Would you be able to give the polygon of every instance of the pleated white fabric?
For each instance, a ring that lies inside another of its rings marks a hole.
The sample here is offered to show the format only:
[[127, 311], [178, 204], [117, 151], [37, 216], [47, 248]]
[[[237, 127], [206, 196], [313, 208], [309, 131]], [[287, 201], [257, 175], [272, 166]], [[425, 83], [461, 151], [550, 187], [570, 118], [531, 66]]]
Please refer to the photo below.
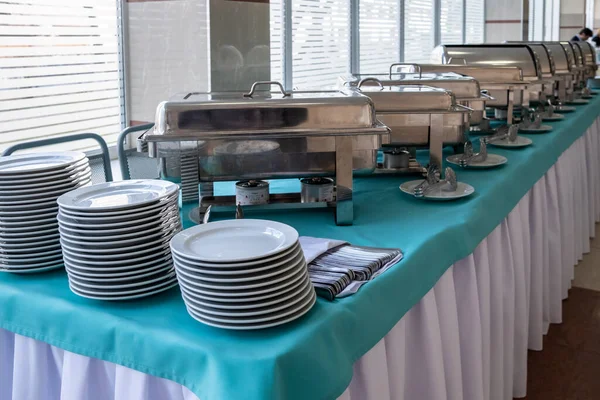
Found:
[[[576, 141], [518, 204], [503, 222], [467, 257], [450, 267], [433, 289], [399, 321], [387, 335], [355, 364], [353, 380], [339, 400], [411, 400], [415, 399], [442, 400], [504, 400], [525, 396], [527, 377], [527, 349], [541, 350], [550, 323], [562, 323], [562, 300], [566, 298], [574, 275], [574, 266], [590, 248], [589, 240], [595, 233], [595, 222], [600, 221], [600, 121], [596, 120], [583, 137]], [[110, 363], [79, 355], [0, 329], [0, 399], [25, 400], [198, 400], [195, 395], [179, 384]]]

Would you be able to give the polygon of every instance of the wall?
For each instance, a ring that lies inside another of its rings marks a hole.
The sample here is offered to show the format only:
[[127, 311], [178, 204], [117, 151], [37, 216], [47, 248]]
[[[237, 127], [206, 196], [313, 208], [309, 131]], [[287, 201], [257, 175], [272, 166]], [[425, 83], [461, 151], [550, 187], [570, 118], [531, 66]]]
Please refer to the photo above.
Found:
[[499, 43], [506, 40], [523, 40], [522, 35], [522, 0], [487, 0], [485, 3], [485, 37], [487, 43]]
[[561, 3], [560, 26], [560, 40], [568, 40], [580, 31], [585, 26], [586, 16], [585, 17], [586, 5], [585, 0], [562, 0]]

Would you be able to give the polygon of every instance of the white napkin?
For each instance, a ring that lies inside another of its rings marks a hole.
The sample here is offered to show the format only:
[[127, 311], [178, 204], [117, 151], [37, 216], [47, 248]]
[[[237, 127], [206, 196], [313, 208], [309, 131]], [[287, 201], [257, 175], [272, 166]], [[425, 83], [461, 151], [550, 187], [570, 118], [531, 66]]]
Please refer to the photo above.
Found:
[[324, 253], [331, 249], [347, 243], [347, 242], [338, 240], [330, 239], [301, 236], [299, 239], [300, 244], [305, 256], [306, 262], [309, 263]]

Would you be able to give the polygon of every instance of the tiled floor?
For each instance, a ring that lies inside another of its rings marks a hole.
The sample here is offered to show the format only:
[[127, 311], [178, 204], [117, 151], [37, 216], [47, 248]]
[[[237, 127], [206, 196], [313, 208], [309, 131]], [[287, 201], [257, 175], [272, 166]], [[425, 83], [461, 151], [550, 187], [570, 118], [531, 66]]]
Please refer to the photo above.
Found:
[[574, 286], [569, 293], [569, 298], [563, 302], [563, 323], [559, 325], [551, 325], [548, 335], [544, 338], [544, 350], [540, 352], [530, 351], [528, 357], [528, 393], [527, 400], [593, 400], [600, 399], [600, 225], [597, 225], [596, 239], [592, 242], [591, 251], [576, 268]]

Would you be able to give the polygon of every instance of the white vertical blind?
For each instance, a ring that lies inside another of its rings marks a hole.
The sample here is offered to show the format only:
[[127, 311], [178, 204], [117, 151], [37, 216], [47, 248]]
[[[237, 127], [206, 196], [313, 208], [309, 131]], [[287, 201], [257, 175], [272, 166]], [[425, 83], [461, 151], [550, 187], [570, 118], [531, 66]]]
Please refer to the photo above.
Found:
[[359, 32], [360, 54], [360, 67], [361, 73], [374, 73], [388, 70], [390, 64], [400, 61], [400, 1], [396, 0], [360, 0], [359, 5]]
[[[123, 113], [120, 65], [117, 2], [113, 0], [3, 0], [0, 5], [0, 150], [18, 142], [82, 132], [93, 132], [103, 135], [109, 143], [114, 143], [122, 125]], [[80, 148], [86, 144], [76, 144], [73, 148]]]
[[405, 0], [404, 17], [404, 30], [405, 34], [404, 45], [404, 60], [407, 62], [428, 62], [435, 43], [434, 30], [434, 0]]
[[484, 0], [466, 0], [465, 3], [465, 43], [483, 43], [485, 38], [484, 39], [485, 20]]
[[300, 89], [317, 88], [335, 85], [338, 76], [345, 73], [349, 70], [350, 58], [349, 17], [349, 0], [292, 0], [292, 7], [292, 85]]
[[544, 31], [550, 27], [544, 27], [545, 21], [545, 0], [530, 0], [529, 5], [529, 40], [534, 41], [540, 41], [544, 40]]
[[271, 75], [271, 80], [283, 82], [283, 73], [284, 35], [283, 13], [284, 9], [284, 5], [283, 0], [270, 0], [270, 53]]
[[549, 41], [557, 41], [559, 38], [559, 33], [560, 25], [559, 27], [560, 9], [560, 0], [547, 0], [545, 6], [545, 24], [544, 39], [542, 40]]
[[463, 40], [463, 0], [441, 0], [440, 24], [441, 44], [460, 44]]

